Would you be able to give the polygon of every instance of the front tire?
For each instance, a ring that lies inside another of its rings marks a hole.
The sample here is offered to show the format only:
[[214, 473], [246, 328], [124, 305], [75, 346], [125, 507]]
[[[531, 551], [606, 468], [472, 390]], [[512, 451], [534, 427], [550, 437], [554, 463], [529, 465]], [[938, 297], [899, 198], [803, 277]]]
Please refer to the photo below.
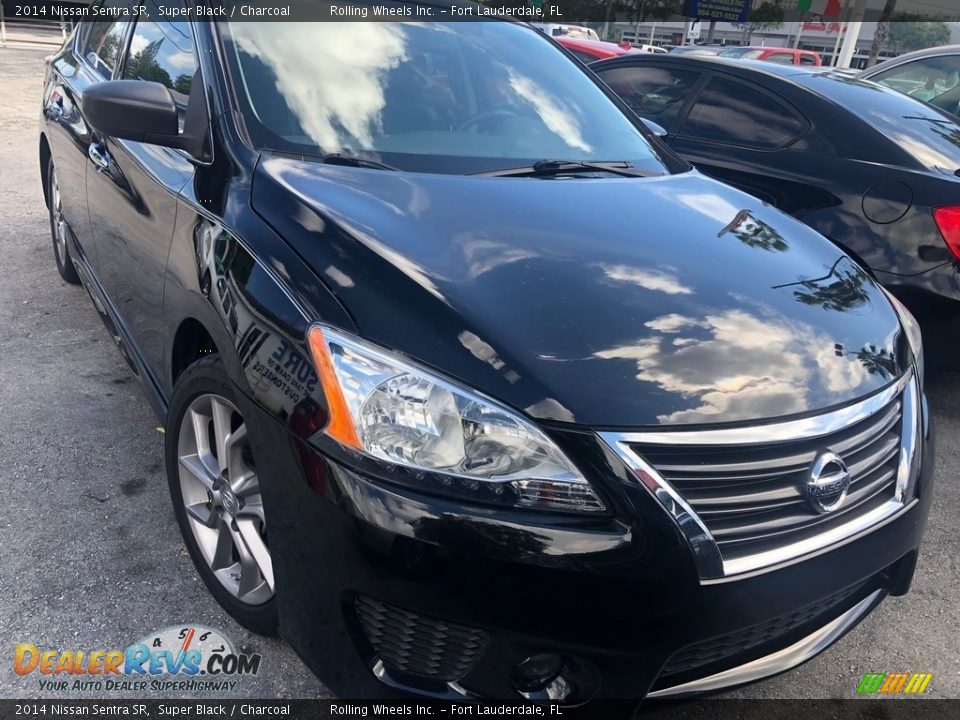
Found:
[[186, 369], [176, 383], [165, 427], [166, 466], [170, 491], [178, 524], [195, 567], [214, 598], [239, 624], [258, 634], [273, 635], [278, 631], [272, 560], [268, 543], [267, 528], [257, 470], [246, 422], [238, 409], [237, 396], [219, 357], [214, 355], [203, 358]]
[[79, 284], [80, 280], [70, 254], [67, 239], [69, 227], [63, 215], [62, 200], [55, 168], [52, 158], [48, 161], [46, 172], [49, 203], [49, 215], [51, 234], [56, 265], [61, 278], [70, 284]]

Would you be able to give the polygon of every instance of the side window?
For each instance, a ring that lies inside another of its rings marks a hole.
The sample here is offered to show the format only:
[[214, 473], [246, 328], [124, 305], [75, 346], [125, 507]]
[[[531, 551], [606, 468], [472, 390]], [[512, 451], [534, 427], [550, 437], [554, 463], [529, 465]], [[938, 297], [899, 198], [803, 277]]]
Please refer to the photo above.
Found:
[[620, 67], [601, 72], [600, 77], [637, 114], [653, 121], [669, 130], [670, 126], [679, 113], [687, 99], [693, 91], [701, 75], [695, 71], [649, 66], [647, 67]]
[[811, 55], [807, 54], [801, 54], [799, 59], [800, 65], [813, 66], [817, 65], [815, 57]]
[[91, 24], [84, 41], [82, 53], [85, 59], [97, 72], [102, 78], [110, 80], [121, 52], [126, 28], [128, 24], [126, 21], [98, 21]]
[[924, 58], [898, 66], [870, 78], [873, 82], [877, 82], [921, 100], [930, 101], [955, 88], [960, 80], [960, 55], [948, 55], [948, 56]]
[[770, 94], [737, 81], [715, 76], [709, 82], [691, 109], [679, 134], [687, 137], [759, 149], [774, 149], [786, 146], [798, 138], [806, 130], [806, 122], [793, 109]]
[[139, 20], [135, 26], [122, 74], [123, 79], [134, 79], [161, 83], [169, 89], [180, 112], [181, 131], [193, 80], [198, 68], [190, 26], [188, 22], [170, 22], [147, 20]]
[[786, 64], [790, 65], [794, 64], [794, 55], [791, 53], [774, 53], [764, 58], [765, 61], [781, 64]]

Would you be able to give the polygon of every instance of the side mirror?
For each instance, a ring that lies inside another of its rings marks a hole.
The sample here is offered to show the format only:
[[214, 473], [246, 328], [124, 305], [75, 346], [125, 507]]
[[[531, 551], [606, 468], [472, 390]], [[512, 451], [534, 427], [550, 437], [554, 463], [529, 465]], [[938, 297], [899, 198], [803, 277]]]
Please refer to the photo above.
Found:
[[647, 128], [649, 130], [658, 137], [662, 138], [668, 135], [668, 131], [658, 124], [644, 117], [640, 117], [641, 120]]
[[96, 131], [105, 136], [185, 150], [197, 157], [201, 156], [204, 138], [180, 133], [178, 109], [168, 88], [159, 83], [139, 80], [116, 80], [93, 84], [85, 90], [81, 99], [81, 107], [84, 118]]

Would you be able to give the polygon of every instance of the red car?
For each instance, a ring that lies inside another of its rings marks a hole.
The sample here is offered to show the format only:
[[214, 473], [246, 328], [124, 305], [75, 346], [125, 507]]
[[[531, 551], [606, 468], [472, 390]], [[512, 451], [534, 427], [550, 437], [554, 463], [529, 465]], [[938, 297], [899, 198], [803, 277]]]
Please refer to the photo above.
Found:
[[787, 64], [809, 66], [822, 66], [820, 55], [813, 51], [781, 47], [759, 46], [740, 46], [726, 49], [719, 53], [719, 57], [758, 60]]
[[554, 38], [559, 44], [572, 53], [584, 63], [590, 63], [602, 59], [616, 57], [633, 52], [641, 52], [626, 41], [619, 44], [608, 42], [591, 40], [577, 37], [562, 36]]

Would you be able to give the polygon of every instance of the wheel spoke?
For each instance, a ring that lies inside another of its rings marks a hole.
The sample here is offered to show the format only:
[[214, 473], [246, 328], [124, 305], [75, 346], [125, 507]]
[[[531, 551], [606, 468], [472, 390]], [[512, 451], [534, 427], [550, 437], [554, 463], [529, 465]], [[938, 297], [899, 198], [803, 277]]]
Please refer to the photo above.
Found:
[[189, 411], [190, 420], [193, 431], [194, 443], [196, 447], [198, 456], [209, 474], [215, 478], [219, 475], [220, 469], [216, 460], [211, 453], [209, 438], [209, 425], [211, 418], [210, 416], [193, 409]]
[[214, 397], [211, 401], [211, 406], [214, 431], [214, 438], [216, 445], [216, 455], [219, 465], [221, 471], [227, 469], [228, 463], [226, 442], [231, 432], [231, 423], [232, 409], [218, 399]]
[[207, 528], [215, 528], [218, 521], [218, 515], [213, 506], [207, 502], [201, 502], [184, 506], [188, 514]]
[[[248, 518], [238, 518], [236, 522], [240, 539], [238, 546], [243, 546], [241, 557], [249, 553], [260, 574], [271, 590], [274, 589], [272, 562], [269, 551], [258, 531], [256, 521]], [[244, 563], [244, 576], [247, 572], [247, 568]]]
[[213, 491], [215, 481], [215, 477], [211, 472], [207, 464], [206, 465], [198, 454], [180, 457], [179, 462], [181, 467], [186, 470], [201, 484], [208, 490]]
[[245, 467], [245, 463], [243, 457], [243, 449], [247, 439], [247, 430], [245, 424], [241, 424], [238, 428], [227, 436], [224, 440], [224, 453], [222, 457], [221, 466], [226, 468], [227, 472], [227, 476], [231, 481], [241, 476]]
[[254, 496], [250, 499], [246, 499], [238, 514], [238, 517], [244, 518], [257, 518], [261, 523], [265, 523], [264, 511], [262, 501], [259, 496]]
[[252, 499], [260, 493], [260, 489], [258, 475], [252, 471], [235, 479], [231, 475], [231, 488], [236, 495], [247, 500]]
[[225, 569], [235, 564], [233, 557], [234, 539], [233, 534], [228, 524], [219, 517], [216, 526], [218, 533], [216, 546], [211, 563], [211, 568], [216, 571]]

